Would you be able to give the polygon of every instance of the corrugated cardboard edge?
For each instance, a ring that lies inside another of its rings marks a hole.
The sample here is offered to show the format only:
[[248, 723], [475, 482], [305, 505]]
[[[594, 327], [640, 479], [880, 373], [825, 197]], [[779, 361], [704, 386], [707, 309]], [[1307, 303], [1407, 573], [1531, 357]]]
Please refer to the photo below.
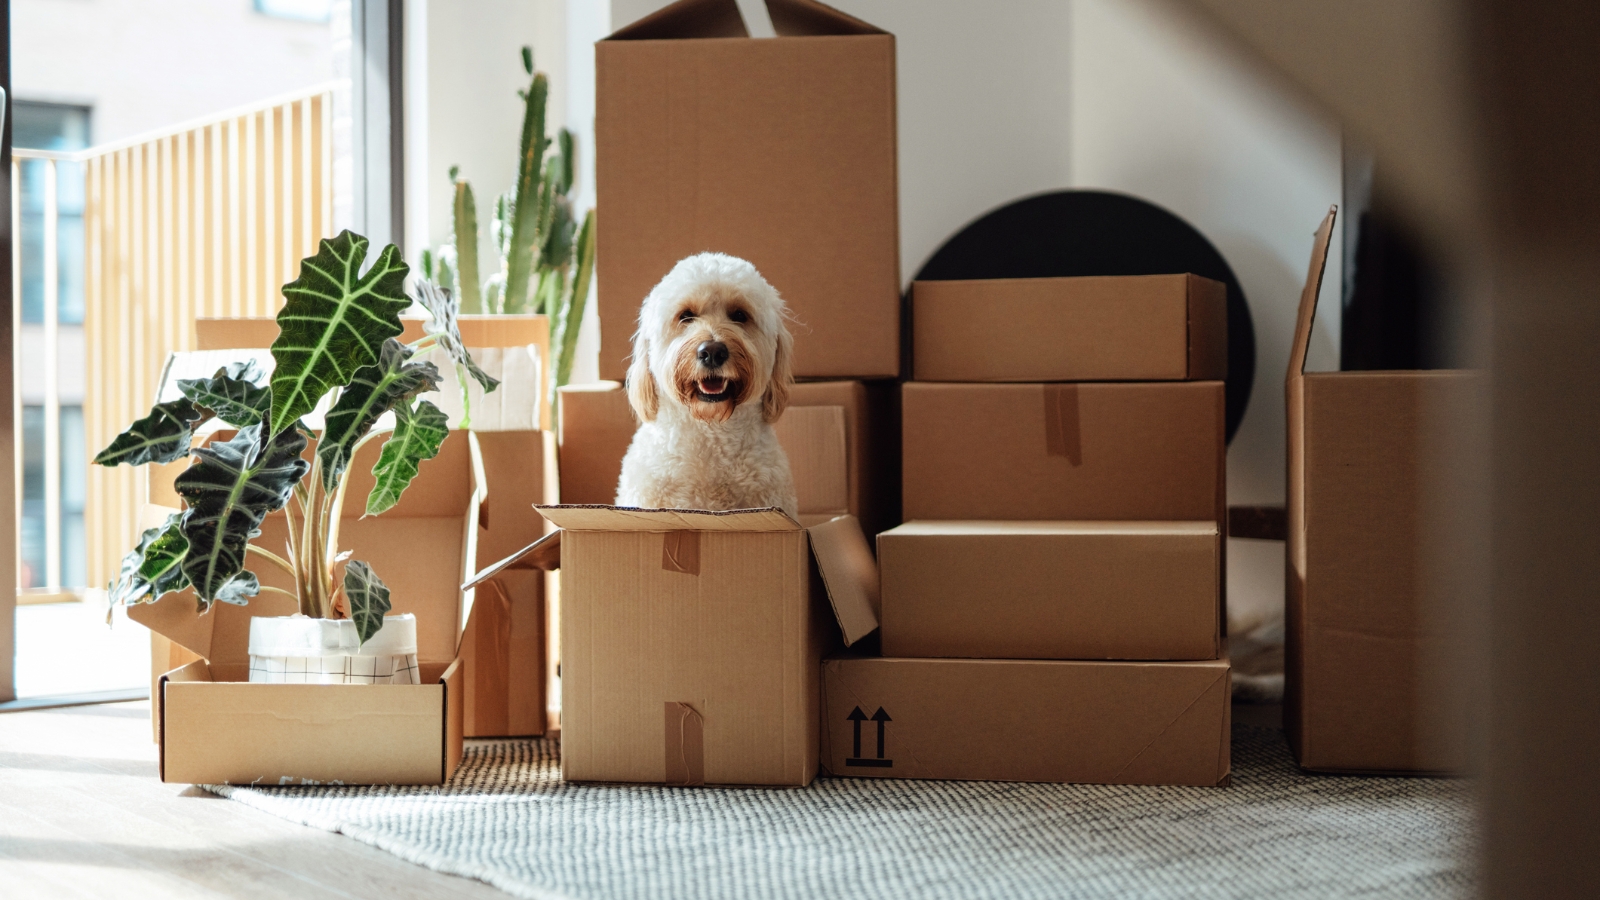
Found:
[[538, 569], [550, 572], [559, 569], [560, 557], [561, 531], [555, 530], [543, 536], [518, 552], [499, 561], [472, 576], [462, 587], [465, 591], [477, 586], [508, 569]]
[[860, 523], [852, 516], [844, 515], [808, 528], [810, 543], [834, 613], [847, 647], [876, 630], [880, 623], [880, 589], [877, 565]]
[[1297, 315], [1295, 333], [1286, 378], [1287, 476], [1286, 615], [1284, 719], [1287, 741], [1297, 761], [1305, 757], [1303, 644], [1305, 623], [1304, 610], [1304, 576], [1306, 569], [1305, 516], [1305, 397], [1304, 370], [1317, 304], [1338, 209], [1333, 205], [1317, 230]]

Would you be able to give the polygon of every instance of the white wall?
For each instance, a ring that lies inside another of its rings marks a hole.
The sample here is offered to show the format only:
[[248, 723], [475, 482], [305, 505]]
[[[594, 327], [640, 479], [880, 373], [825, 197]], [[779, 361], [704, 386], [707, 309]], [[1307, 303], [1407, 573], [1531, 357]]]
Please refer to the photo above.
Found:
[[92, 105], [92, 142], [101, 144], [234, 108], [332, 79], [333, 75], [329, 25], [275, 19], [254, 12], [251, 0], [15, 0], [11, 5], [13, 87], [17, 99]]

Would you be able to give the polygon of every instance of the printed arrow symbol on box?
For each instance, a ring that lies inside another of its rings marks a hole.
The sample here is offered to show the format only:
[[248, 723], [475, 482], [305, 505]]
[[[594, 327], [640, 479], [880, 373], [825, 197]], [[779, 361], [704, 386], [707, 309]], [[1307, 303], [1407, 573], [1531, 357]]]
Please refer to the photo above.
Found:
[[[861, 752], [861, 722], [868, 720], [865, 714], [858, 705], [852, 710], [847, 719], [853, 722], [853, 747], [852, 758], [860, 758]], [[880, 737], [880, 758], [881, 756], [881, 735]], [[882, 727], [880, 723], [880, 733]]]
[[[870, 719], [877, 723], [877, 759], [883, 759], [885, 751], [885, 724], [892, 720], [881, 706]], [[857, 756], [859, 756], [859, 739], [857, 745]], [[859, 721], [856, 726], [859, 735]]]

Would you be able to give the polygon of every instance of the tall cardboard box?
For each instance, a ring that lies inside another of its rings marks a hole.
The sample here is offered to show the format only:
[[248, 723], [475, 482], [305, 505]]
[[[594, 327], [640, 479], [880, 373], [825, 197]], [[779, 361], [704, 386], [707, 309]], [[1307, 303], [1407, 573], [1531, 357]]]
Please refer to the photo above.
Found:
[[903, 514], [906, 520], [1081, 520], [1222, 521], [1225, 505], [1225, 447], [1223, 382], [1200, 382], [1000, 384], [905, 383], [902, 387]]
[[[853, 381], [798, 382], [792, 389], [789, 408], [776, 426], [778, 437], [790, 460], [800, 500], [801, 524], [812, 524], [846, 512], [857, 518], [870, 536], [893, 524], [897, 506], [896, 385]], [[608, 505], [614, 502], [623, 459], [637, 426], [621, 384], [607, 382], [561, 388], [560, 427], [560, 500], [565, 504]]]
[[[565, 780], [686, 784], [807, 785], [818, 765], [820, 661], [824, 651], [855, 641], [876, 628], [876, 571], [860, 526], [847, 515], [806, 529], [778, 510], [705, 511], [556, 506], [540, 510], [562, 530], [540, 543], [559, 542], [562, 591], [562, 767]], [[515, 565], [521, 553], [500, 564]]]
[[1220, 581], [1222, 566], [1219, 527], [1217, 522], [1112, 522], [912, 521], [877, 536], [881, 581], [882, 652], [889, 657], [1122, 660], [1203, 660], [1222, 656]]
[[[359, 504], [350, 504], [341, 526], [341, 545], [369, 563], [391, 589], [392, 614], [416, 614], [421, 685], [330, 685], [249, 683], [248, 678], [248, 631], [251, 617], [293, 615], [292, 599], [264, 591], [243, 607], [218, 602], [200, 616], [192, 590], [175, 593], [155, 603], [130, 606], [128, 616], [201, 658], [162, 675], [152, 701], [157, 720], [161, 780], [174, 783], [271, 784], [441, 784], [453, 773], [462, 755], [464, 687], [457, 647], [470, 607], [460, 585], [475, 560], [481, 464], [473, 435], [453, 431], [435, 458], [422, 463], [418, 476], [397, 505], [382, 516], [362, 518]], [[360, 449], [346, 476], [351, 497], [364, 497], [374, 484], [370, 471], [382, 446], [373, 441]], [[281, 549], [287, 541], [286, 518], [282, 510], [265, 518], [255, 542], [268, 549]], [[170, 498], [171, 479], [184, 469], [182, 463], [151, 469], [152, 497]], [[272, 566], [254, 568], [263, 585], [293, 591], [292, 579]]]
[[778, 289], [802, 326], [795, 331], [794, 371], [800, 377], [893, 378], [900, 374], [900, 302], [894, 37], [813, 0], [766, 0], [777, 38], [750, 39], [734, 0], [681, 0], [613, 34], [596, 45], [596, 180], [600, 221], [597, 239], [602, 378], [622, 381], [641, 300], [679, 259], [711, 249], [748, 259]]
[[1227, 373], [1227, 321], [1226, 288], [1222, 283], [1192, 274], [1166, 275], [919, 281], [912, 288], [912, 344], [915, 381], [995, 382], [1223, 380]]
[[1230, 773], [1230, 673], [1228, 660], [1189, 662], [1112, 662], [879, 658], [842, 656], [823, 663], [823, 685], [825, 714], [823, 764], [830, 775], [856, 777], [1215, 786], [1226, 784]]
[[[1462, 637], [1450, 630], [1447, 620], [1464, 616], [1487, 577], [1481, 566], [1489, 553], [1475, 499], [1487, 495], [1484, 469], [1474, 464], [1475, 442], [1457, 440], [1488, 402], [1487, 377], [1464, 371], [1304, 372], [1305, 360], [1335, 214], [1331, 210], [1319, 230], [1300, 308], [1286, 384], [1289, 464], [1285, 726], [1298, 764], [1319, 771], [1378, 772], [1457, 772], [1465, 768], [1468, 720], [1451, 661], [1462, 654]], [[1430, 607], [1430, 598], [1441, 599], [1451, 608]]]

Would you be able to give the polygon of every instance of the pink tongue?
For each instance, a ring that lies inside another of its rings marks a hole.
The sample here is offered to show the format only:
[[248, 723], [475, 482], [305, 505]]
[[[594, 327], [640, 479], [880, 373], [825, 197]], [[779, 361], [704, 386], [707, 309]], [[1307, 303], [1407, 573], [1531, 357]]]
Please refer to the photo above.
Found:
[[723, 379], [705, 379], [700, 382], [700, 387], [702, 392], [708, 395], [716, 395], [722, 393], [726, 387], [726, 381]]

